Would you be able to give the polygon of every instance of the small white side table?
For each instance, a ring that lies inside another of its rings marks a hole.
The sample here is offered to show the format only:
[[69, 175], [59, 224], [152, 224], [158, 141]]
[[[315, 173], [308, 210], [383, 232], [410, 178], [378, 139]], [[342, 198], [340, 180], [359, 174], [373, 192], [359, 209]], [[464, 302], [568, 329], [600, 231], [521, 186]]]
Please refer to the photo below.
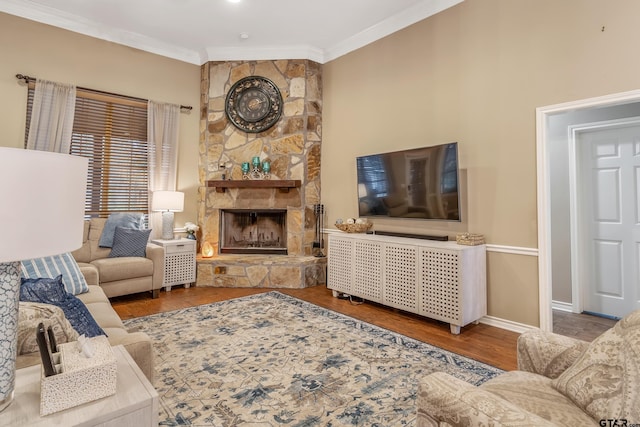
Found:
[[17, 370], [14, 402], [0, 414], [0, 426], [43, 426], [88, 427], [99, 426], [128, 427], [157, 426], [159, 417], [158, 394], [123, 346], [112, 347], [117, 360], [117, 373], [116, 394], [42, 417], [40, 413], [40, 384], [41, 366], [37, 365]]
[[164, 247], [165, 257], [163, 286], [165, 287], [165, 291], [170, 291], [173, 285], [183, 284], [186, 289], [196, 280], [196, 241], [184, 238], [170, 240], [160, 239], [152, 240], [151, 243]]

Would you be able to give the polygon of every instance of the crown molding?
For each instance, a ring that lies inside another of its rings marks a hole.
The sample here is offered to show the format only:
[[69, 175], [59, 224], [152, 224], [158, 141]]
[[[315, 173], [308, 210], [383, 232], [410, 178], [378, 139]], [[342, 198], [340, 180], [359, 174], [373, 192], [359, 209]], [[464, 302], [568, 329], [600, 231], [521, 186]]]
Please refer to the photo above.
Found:
[[320, 63], [324, 63], [324, 56], [323, 51], [312, 46], [272, 46], [262, 47], [263, 46], [250, 48], [242, 47], [214, 48], [206, 48], [206, 56], [203, 62], [212, 61], [254, 60], [269, 60], [292, 59], [308, 59]]
[[27, 19], [107, 41], [123, 45], [181, 61], [198, 65], [202, 64], [202, 55], [198, 52], [164, 42], [136, 33], [102, 25], [77, 15], [69, 14], [56, 9], [26, 0], [0, 0], [0, 11]]
[[465, 0], [425, 0], [375, 25], [364, 30], [326, 50], [323, 62], [328, 62], [365, 46], [380, 39], [449, 8], [463, 2]]
[[164, 42], [141, 34], [112, 27], [108, 27], [82, 17], [27, 0], [0, 0], [0, 11], [20, 17], [96, 38], [123, 45], [192, 64], [199, 65], [209, 61], [240, 60], [307, 59], [323, 64], [367, 45], [375, 41], [460, 3], [465, 0], [424, 0], [409, 8], [325, 50], [317, 47], [302, 45], [255, 47], [251, 48], [241, 47], [203, 47], [198, 50], [194, 50]]

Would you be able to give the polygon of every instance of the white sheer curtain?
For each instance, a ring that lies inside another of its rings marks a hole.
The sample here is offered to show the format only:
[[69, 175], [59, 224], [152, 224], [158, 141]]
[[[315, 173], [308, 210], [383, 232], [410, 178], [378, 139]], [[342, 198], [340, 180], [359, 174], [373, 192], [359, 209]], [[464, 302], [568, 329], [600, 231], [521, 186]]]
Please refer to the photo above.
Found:
[[[148, 116], [147, 133], [149, 144], [149, 180], [150, 202], [152, 192], [161, 190], [176, 191], [178, 139], [180, 106], [177, 105], [148, 101]], [[150, 212], [149, 219], [149, 226], [153, 231], [151, 232], [152, 238], [159, 238], [162, 233], [162, 217], [160, 212]]]
[[38, 79], [35, 84], [34, 97], [27, 144], [27, 149], [65, 153], [70, 153], [76, 97], [76, 86], [68, 85]]

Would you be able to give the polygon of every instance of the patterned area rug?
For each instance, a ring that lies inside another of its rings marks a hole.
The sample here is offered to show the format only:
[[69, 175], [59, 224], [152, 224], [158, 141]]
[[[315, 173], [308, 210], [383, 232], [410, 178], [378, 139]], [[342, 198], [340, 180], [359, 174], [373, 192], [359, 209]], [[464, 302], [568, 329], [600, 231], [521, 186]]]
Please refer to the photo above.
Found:
[[160, 397], [160, 426], [284, 426], [301, 427], [324, 426], [414, 426], [415, 422], [417, 382], [430, 372], [443, 371], [476, 385], [496, 376], [501, 370], [277, 292], [262, 294], [125, 321], [128, 328], [145, 331], [153, 338], [156, 355], [156, 387]]

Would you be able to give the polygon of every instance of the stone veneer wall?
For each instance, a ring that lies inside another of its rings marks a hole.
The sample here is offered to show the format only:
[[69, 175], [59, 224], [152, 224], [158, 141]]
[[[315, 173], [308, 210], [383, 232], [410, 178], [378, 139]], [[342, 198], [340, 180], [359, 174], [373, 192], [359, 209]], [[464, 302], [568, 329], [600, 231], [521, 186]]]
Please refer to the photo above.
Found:
[[[322, 86], [321, 65], [310, 60], [274, 60], [263, 61], [209, 62], [201, 67], [201, 101], [200, 160], [199, 171], [201, 187], [199, 200], [198, 221], [201, 226], [200, 242], [208, 241], [217, 248], [219, 240], [219, 209], [236, 208], [287, 208], [287, 243], [289, 256], [308, 256], [312, 254], [312, 245], [315, 235], [315, 217], [312, 205], [320, 203], [320, 168], [322, 101]], [[262, 133], [248, 134], [236, 128], [227, 118], [225, 112], [225, 98], [231, 86], [240, 79], [252, 75], [266, 77], [273, 81], [281, 91], [284, 103], [283, 116], [276, 125]], [[301, 187], [287, 193], [274, 189], [229, 189], [221, 194], [205, 186], [207, 180], [221, 179], [222, 172], [229, 179], [242, 180], [241, 162], [250, 162], [253, 156], [260, 156], [261, 160], [271, 160], [271, 179], [290, 179], [301, 180]]]

